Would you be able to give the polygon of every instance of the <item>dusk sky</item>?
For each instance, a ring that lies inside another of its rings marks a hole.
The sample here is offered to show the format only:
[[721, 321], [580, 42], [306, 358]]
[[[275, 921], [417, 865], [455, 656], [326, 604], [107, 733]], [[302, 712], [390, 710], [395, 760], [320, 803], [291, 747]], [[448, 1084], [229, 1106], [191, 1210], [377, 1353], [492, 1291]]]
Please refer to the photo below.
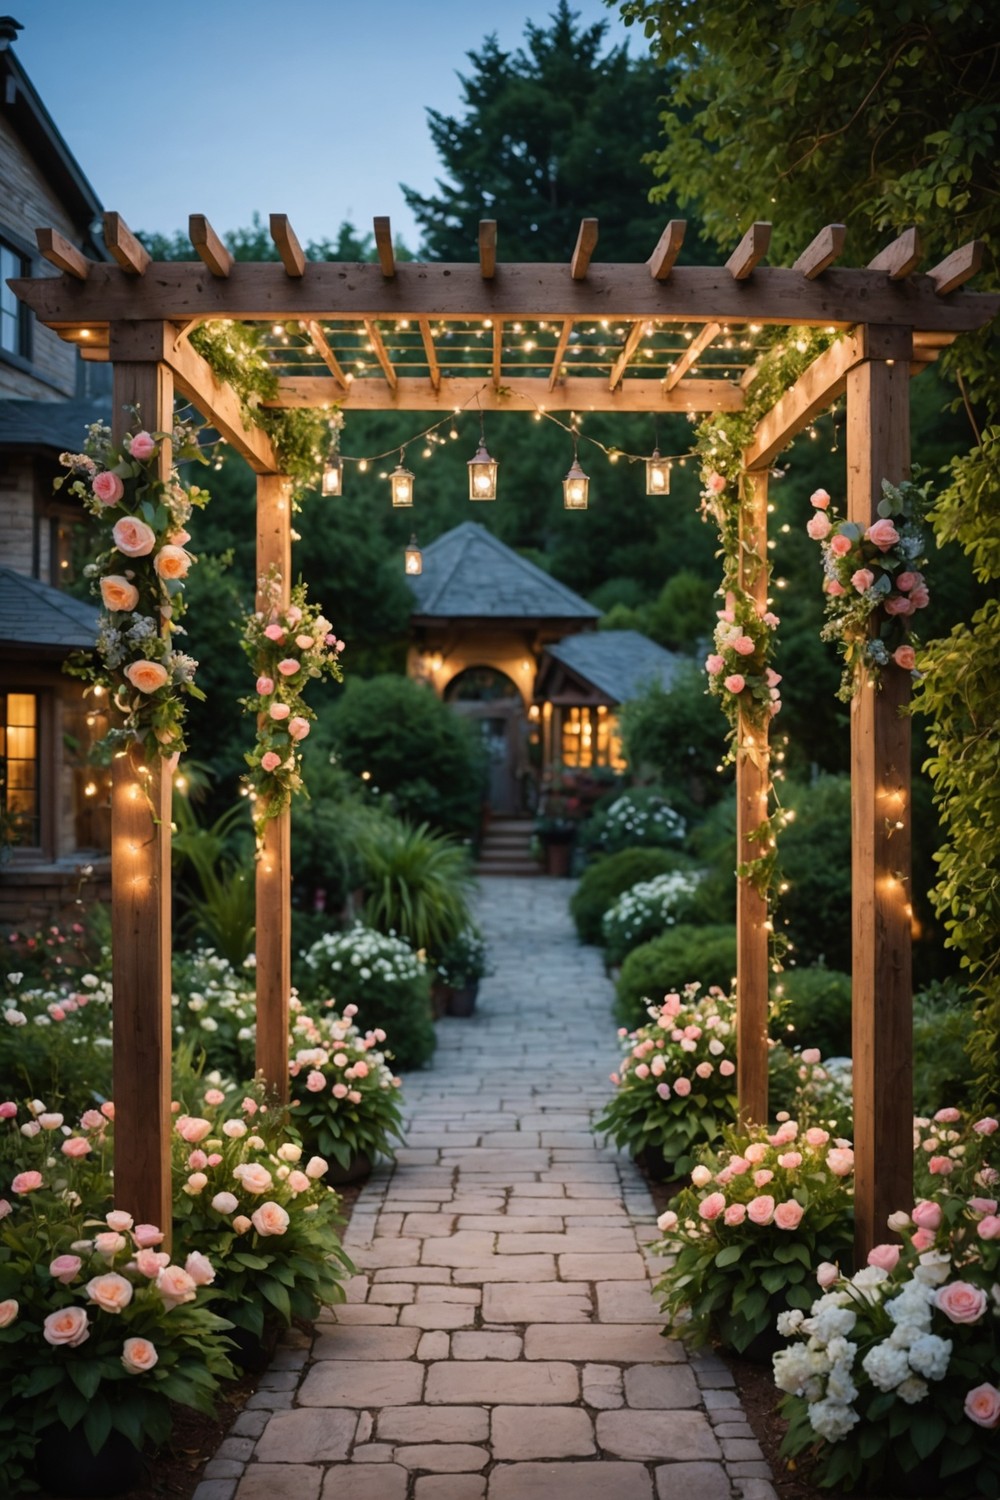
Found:
[[[253, 213], [286, 212], [302, 241], [333, 236], [344, 218], [368, 232], [375, 214], [390, 214], [394, 231], [415, 248], [418, 237], [398, 184], [430, 192], [440, 169], [427, 129], [425, 109], [455, 112], [460, 102], [459, 72], [469, 72], [466, 54], [494, 30], [502, 47], [514, 50], [523, 39], [525, 19], [545, 25], [555, 0], [503, 0], [489, 7], [458, 0], [177, 0], [161, 5], [125, 0], [19, 0], [11, 11], [25, 27], [15, 51], [105, 207], [119, 211], [132, 228], [167, 232], [186, 227], [190, 212], [205, 213], [219, 231], [248, 224]], [[598, 0], [575, 0], [573, 7], [586, 23], [608, 21], [607, 46], [629, 37], [630, 50], [639, 56], [645, 44], [640, 29], [628, 29]]]

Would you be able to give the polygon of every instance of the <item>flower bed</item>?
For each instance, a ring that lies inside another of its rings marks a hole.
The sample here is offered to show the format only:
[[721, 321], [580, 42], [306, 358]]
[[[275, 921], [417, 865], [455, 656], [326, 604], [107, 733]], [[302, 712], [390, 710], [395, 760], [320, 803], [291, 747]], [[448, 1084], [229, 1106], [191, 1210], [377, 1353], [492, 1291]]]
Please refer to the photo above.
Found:
[[671, 806], [664, 796], [653, 789], [636, 789], [623, 793], [606, 808], [595, 813], [584, 826], [583, 841], [589, 850], [601, 853], [613, 853], [623, 849], [642, 846], [663, 847], [677, 847], [682, 843], [686, 830], [685, 820]]
[[393, 1140], [403, 1140], [399, 1098], [400, 1079], [393, 1074], [381, 1049], [387, 1036], [380, 1028], [363, 1035], [353, 1020], [358, 1008], [349, 1004], [341, 1017], [330, 1009], [335, 1003], [329, 1000], [317, 1019], [305, 1012], [298, 1000], [293, 1000], [293, 1052], [289, 1071], [298, 1084], [299, 1096], [294, 1108], [294, 1120], [307, 1146], [334, 1160], [345, 1170], [358, 1157], [374, 1161], [379, 1155], [393, 1156]]
[[701, 876], [695, 872], [673, 871], [634, 885], [615, 900], [602, 919], [602, 935], [607, 952], [606, 959], [609, 966], [620, 964], [633, 948], [658, 936], [665, 927], [674, 925], [690, 914], [691, 902], [700, 882]]
[[404, 940], [357, 924], [345, 932], [327, 933], [304, 954], [304, 999], [322, 1002], [331, 997], [342, 1014], [350, 1004], [356, 1008], [360, 1024], [368, 1029], [382, 1029], [390, 1035], [396, 1065], [403, 1069], [421, 1066], [432, 1054], [436, 1041], [430, 1007], [430, 979], [426, 964]]

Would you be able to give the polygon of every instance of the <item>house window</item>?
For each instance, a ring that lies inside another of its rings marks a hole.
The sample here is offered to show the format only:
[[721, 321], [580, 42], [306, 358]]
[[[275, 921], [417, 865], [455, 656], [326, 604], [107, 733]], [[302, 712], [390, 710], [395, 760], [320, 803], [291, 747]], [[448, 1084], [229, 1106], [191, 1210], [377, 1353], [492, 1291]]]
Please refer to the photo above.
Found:
[[37, 848], [41, 843], [39, 784], [39, 733], [38, 696], [32, 693], [0, 692], [0, 821], [3, 840], [10, 844]]
[[28, 311], [26, 305], [20, 302], [7, 284], [8, 278], [30, 275], [30, 265], [26, 257], [5, 242], [0, 241], [0, 351], [27, 359], [30, 355], [30, 341]]
[[617, 716], [609, 711], [603, 704], [593, 709], [587, 706], [562, 709], [561, 718], [561, 759], [564, 766], [582, 769], [600, 766], [621, 770], [625, 768]]

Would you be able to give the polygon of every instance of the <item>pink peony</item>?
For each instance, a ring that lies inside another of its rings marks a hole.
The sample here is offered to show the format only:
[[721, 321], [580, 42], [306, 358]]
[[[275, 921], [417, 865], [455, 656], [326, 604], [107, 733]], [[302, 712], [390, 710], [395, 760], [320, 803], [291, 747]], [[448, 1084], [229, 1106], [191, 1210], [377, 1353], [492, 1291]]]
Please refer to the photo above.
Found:
[[714, 1070], [712, 1064], [704, 1060], [696, 1066], [695, 1071], [696, 1075], [702, 1080], [706, 1080], [711, 1077]]
[[745, 684], [745, 677], [737, 672], [726, 677], [724, 681], [724, 685], [727, 690], [734, 694], [739, 694], [744, 690]]
[[954, 1107], [943, 1107], [934, 1114], [933, 1119], [935, 1123], [958, 1123], [961, 1119], [961, 1111]]
[[294, 716], [289, 721], [287, 727], [290, 737], [295, 741], [300, 741], [310, 734], [310, 724], [306, 719], [300, 716]]
[[85, 1309], [78, 1306], [69, 1306], [52, 1313], [45, 1318], [43, 1328], [43, 1338], [53, 1346], [79, 1347], [89, 1336], [88, 1316]]
[[11, 1183], [11, 1191], [20, 1194], [27, 1194], [37, 1190], [43, 1186], [42, 1174], [34, 1169], [16, 1174]]
[[119, 503], [124, 494], [124, 485], [121, 477], [109, 470], [96, 474], [92, 482], [92, 491], [96, 498], [103, 504], [108, 506]]
[[860, 568], [853, 573], [851, 577], [851, 583], [858, 593], [864, 593], [871, 587], [874, 582], [874, 574], [870, 569], [864, 568]]
[[984, 1428], [993, 1429], [1000, 1425], [1000, 1389], [990, 1383], [984, 1383], [968, 1392], [964, 1402], [964, 1412], [971, 1421]]
[[251, 1216], [251, 1221], [258, 1234], [264, 1237], [275, 1235], [283, 1235], [287, 1230], [290, 1220], [288, 1212], [275, 1202], [267, 1201], [257, 1208]]
[[964, 1281], [954, 1281], [938, 1288], [934, 1296], [935, 1304], [954, 1324], [970, 1324], [978, 1322], [985, 1312], [988, 1305], [987, 1294], [980, 1288]]
[[91, 1279], [86, 1285], [85, 1289], [88, 1297], [104, 1311], [114, 1314], [121, 1313], [131, 1302], [133, 1295], [133, 1285], [124, 1277], [112, 1271]]
[[746, 1149], [743, 1154], [747, 1161], [752, 1164], [758, 1164], [766, 1158], [768, 1153], [768, 1147], [762, 1142], [753, 1142]]
[[790, 1231], [798, 1227], [802, 1219], [804, 1212], [803, 1206], [795, 1200], [788, 1200], [777, 1205], [774, 1210], [774, 1222], [779, 1229]]
[[875, 1246], [867, 1255], [867, 1265], [877, 1267], [890, 1273], [895, 1269], [900, 1257], [900, 1247], [893, 1244], [883, 1244]]
[[110, 612], [129, 612], [135, 609], [139, 601], [139, 591], [126, 577], [119, 575], [107, 575], [100, 579], [100, 589], [103, 606]]
[[750, 1201], [747, 1207], [748, 1216], [752, 1222], [760, 1226], [769, 1224], [775, 1216], [775, 1199], [769, 1195], [758, 1195]]
[[809, 521], [806, 528], [808, 534], [811, 539], [819, 541], [824, 540], [832, 529], [832, 524], [828, 516], [819, 510]]
[[51, 1276], [63, 1285], [68, 1285], [79, 1273], [82, 1267], [82, 1262], [79, 1256], [68, 1254], [63, 1254], [53, 1259], [48, 1268]]
[[766, 1169], [759, 1169], [753, 1173], [753, 1179], [755, 1184], [758, 1188], [766, 1186], [769, 1182], [773, 1180], [774, 1175], [773, 1171]]
[[996, 1199], [990, 1199], [979, 1197], [969, 1197], [968, 1204], [973, 1211], [986, 1215], [996, 1215], [998, 1204]]
[[132, 436], [130, 447], [130, 453], [132, 457], [140, 461], [147, 461], [156, 452], [156, 442], [147, 430], [141, 430]]
[[666, 1101], [670, 1099], [671, 1095], [671, 1091], [670, 1086], [666, 1083], [661, 1081], [656, 1088], [656, 1093], [662, 1100]]
[[268, 751], [261, 757], [261, 767], [265, 772], [270, 773], [276, 770], [281, 764], [281, 757], [273, 751]]
[[811, 504], [818, 509], [824, 510], [828, 508], [830, 504], [830, 496], [824, 489], [820, 488], [813, 492], [810, 499]]
[[716, 1192], [709, 1195], [699, 1203], [698, 1212], [702, 1219], [711, 1222], [724, 1212], [726, 1205], [726, 1200], [724, 1194]]
[[154, 1345], [149, 1340], [139, 1337], [130, 1337], [124, 1341], [121, 1363], [128, 1372], [134, 1374], [145, 1373], [154, 1367], [158, 1360], [158, 1355]]
[[667, 1210], [657, 1218], [657, 1226], [661, 1232], [666, 1233], [675, 1229], [678, 1223], [678, 1216], [676, 1212], [671, 1210]]
[[116, 523], [112, 533], [115, 545], [118, 551], [129, 558], [136, 558], [150, 555], [156, 544], [156, 536], [152, 528], [144, 522], [133, 516], [124, 516]]
[[916, 658], [914, 647], [904, 644], [896, 648], [893, 654], [893, 660], [899, 667], [905, 670], [912, 670], [915, 668]]
[[5, 1120], [15, 1118], [17, 1113], [17, 1105], [11, 1101], [5, 1101], [0, 1104], [0, 1120]]
[[706, 658], [705, 665], [706, 670], [711, 676], [716, 676], [723, 671], [725, 666], [724, 659], [721, 655], [715, 654], [711, 654]]
[[887, 518], [878, 519], [868, 530], [867, 537], [880, 551], [886, 552], [900, 541], [899, 534], [891, 520]]
[[199, 1117], [181, 1116], [177, 1120], [175, 1128], [184, 1141], [191, 1145], [197, 1145], [212, 1133], [212, 1125], [210, 1121]]

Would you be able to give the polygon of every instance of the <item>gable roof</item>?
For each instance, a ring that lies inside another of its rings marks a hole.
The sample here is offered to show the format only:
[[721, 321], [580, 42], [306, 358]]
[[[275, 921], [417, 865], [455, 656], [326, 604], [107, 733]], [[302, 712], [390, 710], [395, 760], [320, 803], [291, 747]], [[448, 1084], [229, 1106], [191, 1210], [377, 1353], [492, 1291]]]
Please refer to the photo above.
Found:
[[617, 703], [631, 701], [652, 684], [669, 690], [682, 659], [635, 630], [609, 630], [574, 635], [548, 647], [546, 654]]
[[597, 620], [600, 611], [496, 538], [481, 524], [466, 522], [443, 534], [423, 550], [423, 574], [406, 577], [415, 599], [414, 615], [435, 618], [547, 619]]
[[45, 583], [3, 567], [0, 571], [0, 649], [32, 647], [47, 649], [53, 654], [65, 653], [72, 649], [93, 647], [97, 635], [98, 611], [94, 605], [83, 602]]
[[7, 448], [48, 448], [58, 452], [66, 451], [79, 452], [82, 448], [88, 426], [98, 420], [110, 424], [112, 409], [111, 397], [80, 400], [53, 401], [20, 399], [0, 399], [0, 446]]

